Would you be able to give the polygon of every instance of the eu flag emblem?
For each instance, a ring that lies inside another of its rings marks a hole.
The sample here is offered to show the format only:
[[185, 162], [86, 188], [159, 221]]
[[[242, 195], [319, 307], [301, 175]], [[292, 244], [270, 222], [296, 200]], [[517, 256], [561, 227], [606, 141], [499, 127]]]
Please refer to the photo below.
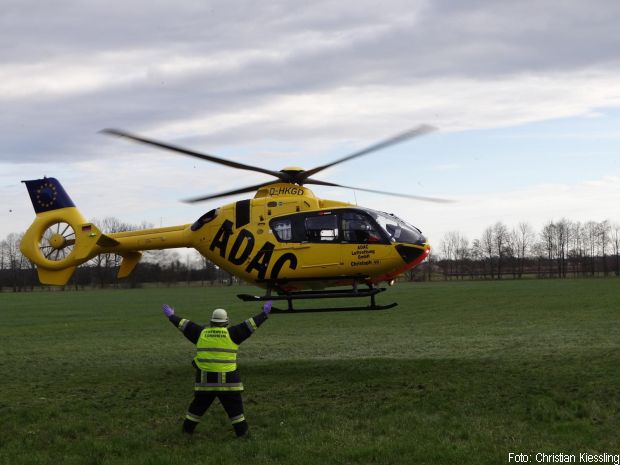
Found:
[[40, 213], [61, 208], [74, 207], [74, 204], [57, 179], [44, 177], [42, 179], [23, 181], [25, 183], [33, 205], [35, 212]]

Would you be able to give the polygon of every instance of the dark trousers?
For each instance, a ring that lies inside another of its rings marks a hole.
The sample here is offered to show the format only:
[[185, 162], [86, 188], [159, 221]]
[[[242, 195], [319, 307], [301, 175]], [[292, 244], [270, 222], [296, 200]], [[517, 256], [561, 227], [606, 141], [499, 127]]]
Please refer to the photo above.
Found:
[[248, 430], [248, 425], [244, 416], [242, 396], [240, 391], [195, 391], [194, 398], [189, 407], [187, 415], [183, 425], [183, 431], [191, 435], [202, 417], [217, 397], [219, 399], [231, 422], [237, 436], [243, 436]]

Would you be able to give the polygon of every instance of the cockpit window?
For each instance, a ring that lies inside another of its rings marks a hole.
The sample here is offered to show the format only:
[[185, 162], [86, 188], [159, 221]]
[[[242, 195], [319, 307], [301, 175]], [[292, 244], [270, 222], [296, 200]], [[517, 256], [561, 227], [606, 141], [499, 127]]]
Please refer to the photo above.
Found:
[[369, 218], [365, 215], [352, 211], [346, 211], [342, 213], [342, 234], [344, 242], [355, 243], [374, 243], [383, 242], [381, 235]]
[[420, 230], [402, 220], [394, 215], [378, 211], [368, 210], [369, 213], [374, 217], [377, 222], [387, 233], [392, 241], [403, 243], [410, 243], [414, 244], [426, 241]]

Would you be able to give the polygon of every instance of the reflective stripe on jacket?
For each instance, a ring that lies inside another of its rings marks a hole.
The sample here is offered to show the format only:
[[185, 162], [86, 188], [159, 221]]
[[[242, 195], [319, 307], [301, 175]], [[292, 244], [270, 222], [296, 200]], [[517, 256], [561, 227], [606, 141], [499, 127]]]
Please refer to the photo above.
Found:
[[195, 391], [242, 391], [244, 388], [239, 375], [239, 371], [227, 372], [222, 373], [208, 372], [200, 370], [196, 370]]

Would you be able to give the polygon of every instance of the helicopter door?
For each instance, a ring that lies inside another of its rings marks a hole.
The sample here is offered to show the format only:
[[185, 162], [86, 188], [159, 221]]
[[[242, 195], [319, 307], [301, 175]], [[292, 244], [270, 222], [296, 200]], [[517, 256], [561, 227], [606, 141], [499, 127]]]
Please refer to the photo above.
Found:
[[278, 251], [295, 253], [299, 263], [298, 269], [302, 274], [311, 275], [321, 274], [324, 269], [326, 275], [333, 275], [338, 274], [342, 264], [340, 248], [340, 234], [338, 226], [338, 215], [327, 210], [327, 212], [305, 213], [300, 213], [274, 219], [270, 221], [270, 228], [279, 243]]
[[364, 274], [369, 273], [378, 266], [381, 266], [382, 262], [389, 254], [389, 243], [374, 222], [367, 215], [354, 211], [345, 211], [341, 211], [340, 226], [342, 241], [341, 246], [343, 266], [348, 273], [358, 274]]
[[303, 215], [303, 223], [299, 221], [297, 223], [298, 227], [302, 227], [304, 236], [302, 246], [307, 246], [302, 268], [310, 270], [315, 269], [330, 270], [330, 274], [336, 274], [342, 264], [340, 248], [340, 233], [338, 225], [338, 215], [334, 212], [327, 211]]

